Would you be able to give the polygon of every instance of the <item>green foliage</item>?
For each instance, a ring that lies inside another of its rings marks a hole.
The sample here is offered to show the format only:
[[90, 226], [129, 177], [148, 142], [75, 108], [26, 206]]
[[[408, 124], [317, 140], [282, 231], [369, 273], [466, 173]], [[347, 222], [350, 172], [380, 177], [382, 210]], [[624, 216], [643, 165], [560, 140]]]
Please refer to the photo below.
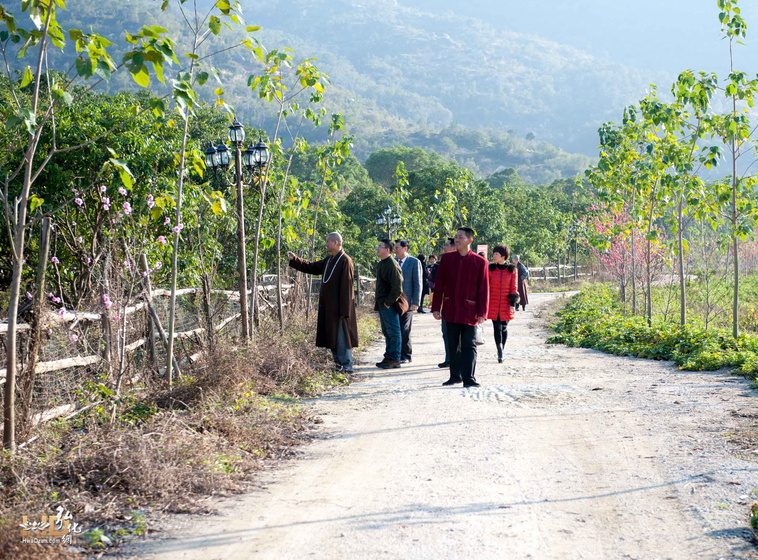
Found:
[[369, 155], [364, 164], [371, 180], [387, 189], [394, 187], [396, 183], [396, 170], [399, 164], [403, 164], [407, 172], [413, 172], [426, 168], [430, 168], [445, 165], [445, 159], [436, 152], [426, 150], [420, 147], [397, 146], [392, 148], [383, 148], [373, 152]]
[[753, 377], [758, 376], [758, 335], [744, 334], [737, 339], [732, 338], [727, 331], [716, 329], [708, 331], [690, 326], [656, 322], [651, 326], [640, 316], [624, 316], [616, 290], [610, 285], [602, 284], [590, 287], [573, 297], [565, 307], [557, 314], [558, 320], [554, 326], [556, 334], [548, 339], [548, 343], [561, 343], [573, 346], [597, 349], [612, 354], [659, 360], [671, 360], [682, 370], [714, 370], [722, 368], [732, 368], [742, 374]]
[[385, 189], [374, 183], [369, 183], [358, 186], [349, 193], [340, 204], [340, 210], [345, 218], [342, 235], [345, 241], [345, 249], [352, 257], [355, 263], [362, 267], [359, 273], [364, 276], [370, 276], [370, 266], [376, 259], [376, 246], [378, 237], [382, 237], [379, 226], [375, 226], [375, 215], [383, 208], [393, 200]]
[[122, 418], [124, 422], [135, 425], [138, 424], [142, 424], [146, 422], [154, 415], [158, 413], [158, 408], [153, 404], [146, 402], [136, 402], [122, 413]]

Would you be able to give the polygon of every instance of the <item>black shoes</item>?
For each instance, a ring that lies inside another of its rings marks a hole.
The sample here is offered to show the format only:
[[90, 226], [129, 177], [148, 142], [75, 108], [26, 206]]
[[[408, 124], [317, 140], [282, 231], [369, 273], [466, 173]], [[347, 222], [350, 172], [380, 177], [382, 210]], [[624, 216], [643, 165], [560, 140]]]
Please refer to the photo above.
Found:
[[[450, 386], [462, 383], [462, 380], [459, 380], [449, 379], [442, 384], [444, 386]], [[463, 387], [465, 388], [474, 387], [480, 387], [479, 383], [475, 381], [471, 381], [473, 382], [464, 383]]]
[[445, 361], [443, 362], [438, 364], [438, 367], [441, 368], [446, 368], [450, 366], [450, 362], [449, 361]]
[[390, 369], [399, 368], [401, 367], [401, 363], [397, 361], [393, 360], [387, 360], [389, 361], [384, 361], [376, 364], [377, 367], [384, 369]]
[[497, 363], [501, 363], [499, 364], [503, 363], [503, 359], [502, 357], [498, 357], [497, 361], [499, 362]]

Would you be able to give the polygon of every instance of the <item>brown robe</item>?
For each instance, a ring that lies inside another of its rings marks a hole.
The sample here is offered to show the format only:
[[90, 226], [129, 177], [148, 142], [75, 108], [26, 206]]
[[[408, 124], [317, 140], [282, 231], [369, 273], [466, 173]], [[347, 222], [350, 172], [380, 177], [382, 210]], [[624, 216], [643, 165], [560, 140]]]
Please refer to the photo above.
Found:
[[359, 343], [354, 298], [354, 266], [352, 260], [343, 250], [336, 255], [321, 260], [310, 262], [298, 257], [289, 260], [289, 266], [302, 272], [322, 276], [322, 281], [319, 294], [319, 301], [317, 321], [316, 346], [332, 349], [336, 349], [338, 345], [338, 331], [341, 320], [345, 331], [347, 348], [357, 347]]

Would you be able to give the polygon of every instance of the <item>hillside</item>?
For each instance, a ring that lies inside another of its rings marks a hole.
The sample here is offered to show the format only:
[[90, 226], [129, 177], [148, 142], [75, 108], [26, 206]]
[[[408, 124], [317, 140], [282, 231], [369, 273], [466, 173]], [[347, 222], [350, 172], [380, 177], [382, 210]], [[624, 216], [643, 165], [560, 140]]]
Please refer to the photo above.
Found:
[[[267, 48], [291, 47], [299, 58], [315, 58], [317, 66], [331, 76], [332, 85], [327, 94], [327, 110], [344, 113], [348, 131], [356, 136], [355, 151], [362, 160], [377, 149], [402, 144], [433, 149], [484, 176], [504, 167], [514, 167], [524, 179], [540, 183], [581, 173], [596, 152], [598, 125], [617, 118], [622, 107], [642, 97], [651, 75], [536, 36], [504, 30], [502, 18], [487, 24], [482, 19], [462, 18], [449, 12], [431, 13], [399, 1], [389, 5], [380, 1], [271, 0], [265, 7], [243, 0], [247, 23], [264, 27], [257, 35]], [[244, 78], [257, 69], [250, 56], [237, 51], [215, 63], [226, 71], [223, 78], [228, 100], [235, 106], [241, 119], [252, 126], [271, 128], [271, 110], [249, 95]], [[134, 28], [139, 21], [153, 23], [158, 16], [149, 0], [126, 0], [105, 10], [80, 0], [68, 2], [82, 28], [115, 27], [109, 37], [117, 42], [120, 28]], [[178, 17], [160, 23], [174, 31], [181, 29]], [[110, 84], [111, 91], [132, 87], [123, 79]]]
[[[503, 20], [498, 20], [499, 28], [484, 22], [485, 12], [480, 19], [458, 17], [447, 11], [437, 14], [406, 6], [411, 2], [400, 1], [392, 5], [378, 1], [274, 0], [263, 10], [252, 8], [246, 17], [265, 27], [263, 37], [278, 37], [319, 58], [320, 64], [333, 78], [334, 84], [363, 109], [366, 100], [420, 128], [438, 129], [454, 123], [468, 127], [510, 130], [522, 137], [530, 133], [565, 150], [594, 154], [597, 143], [596, 129], [602, 122], [617, 118], [621, 108], [642, 96], [651, 78], [650, 73], [627, 67], [539, 37], [505, 30]], [[380, 131], [369, 128], [368, 132], [375, 136]]]

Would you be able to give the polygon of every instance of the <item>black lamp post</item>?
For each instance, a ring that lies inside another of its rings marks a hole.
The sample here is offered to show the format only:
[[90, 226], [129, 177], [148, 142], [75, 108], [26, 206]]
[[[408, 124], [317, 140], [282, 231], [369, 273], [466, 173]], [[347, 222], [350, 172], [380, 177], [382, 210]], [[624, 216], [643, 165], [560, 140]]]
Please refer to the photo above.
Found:
[[[233, 181], [236, 186], [238, 229], [238, 263], [241, 321], [241, 335], [245, 343], [249, 342], [250, 334], [249, 309], [247, 294], [247, 278], [245, 228], [244, 219], [243, 188], [245, 180], [244, 172], [248, 173], [247, 185], [251, 183], [256, 173], [259, 178], [270, 160], [270, 152], [267, 145], [260, 139], [254, 146], [250, 146], [242, 153], [242, 147], [245, 137], [244, 126], [235, 118], [228, 131], [228, 138], [234, 149], [234, 159], [235, 163]], [[216, 178], [229, 185], [229, 179], [226, 173], [231, 163], [231, 155], [229, 149], [222, 141], [217, 147], [210, 146], [205, 150], [204, 160], [207, 168], [212, 169]]]
[[381, 215], [377, 215], [375, 219], [376, 225], [382, 226], [386, 225], [387, 229], [387, 238], [391, 240], [392, 238], [391, 232], [393, 226], [398, 226], [401, 222], [401, 218], [398, 214], [392, 215], [392, 209], [390, 205], [387, 205], [383, 210]]

